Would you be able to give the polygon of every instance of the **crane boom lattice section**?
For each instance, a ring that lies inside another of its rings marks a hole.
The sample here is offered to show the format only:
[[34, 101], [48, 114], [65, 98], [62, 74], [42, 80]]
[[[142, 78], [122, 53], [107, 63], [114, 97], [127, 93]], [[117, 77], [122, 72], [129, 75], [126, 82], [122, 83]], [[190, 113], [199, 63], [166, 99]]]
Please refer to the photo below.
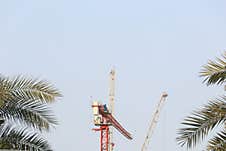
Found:
[[[114, 109], [115, 93], [115, 70], [112, 69], [109, 76], [109, 111], [112, 115], [113, 117], [114, 115]], [[114, 144], [113, 141], [113, 129], [111, 126], [109, 129], [109, 151], [113, 151]]]
[[152, 136], [155, 128], [158, 121], [159, 117], [161, 111], [167, 96], [168, 96], [167, 93], [164, 92], [161, 96], [161, 97], [160, 101], [159, 101], [153, 116], [151, 120], [150, 126], [149, 126], [147, 134], [145, 138], [145, 140], [142, 146], [142, 147], [141, 151], [146, 151], [150, 142]]

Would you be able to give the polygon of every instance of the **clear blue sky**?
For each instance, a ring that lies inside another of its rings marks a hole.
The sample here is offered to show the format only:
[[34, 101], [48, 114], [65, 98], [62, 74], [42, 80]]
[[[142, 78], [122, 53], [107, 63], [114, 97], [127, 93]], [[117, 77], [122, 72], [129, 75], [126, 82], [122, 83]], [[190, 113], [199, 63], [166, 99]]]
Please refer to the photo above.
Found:
[[108, 73], [113, 66], [116, 70], [116, 99], [115, 108], [117, 117], [124, 127], [133, 134], [134, 138], [131, 142], [115, 131], [115, 151], [139, 151], [144, 140], [151, 116], [162, 91], [167, 91], [169, 96], [163, 110], [158, 124], [150, 144], [150, 149], [157, 151], [185, 151], [175, 143], [176, 131], [180, 126], [180, 122], [195, 109], [206, 103], [210, 99], [223, 93], [223, 88], [205, 86], [198, 74], [202, 65], [206, 63], [208, 59], [213, 59], [224, 51], [226, 47], [226, 2], [222, 0], [191, 0], [187, 1], [175, 0], [168, 1], [138, 0], [42, 0], [35, 1], [21, 0], [0, 1], [0, 63], [1, 73], [7, 76], [12, 76], [20, 74], [47, 79], [63, 92], [64, 97], [52, 106], [61, 124], [47, 137], [56, 151], [72, 151], [76, 150], [85, 151], [99, 151], [99, 133], [92, 132], [92, 116], [90, 96], [107, 103], [108, 87]]

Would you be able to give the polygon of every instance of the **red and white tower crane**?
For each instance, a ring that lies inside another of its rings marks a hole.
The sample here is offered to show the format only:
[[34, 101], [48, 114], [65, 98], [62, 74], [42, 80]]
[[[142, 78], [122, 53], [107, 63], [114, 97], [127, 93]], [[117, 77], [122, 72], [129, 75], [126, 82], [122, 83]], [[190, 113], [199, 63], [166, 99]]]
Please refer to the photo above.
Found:
[[94, 101], [92, 105], [93, 111], [94, 121], [94, 125], [98, 127], [99, 128], [95, 128], [92, 130], [99, 131], [100, 131], [100, 151], [112, 151], [113, 149], [114, 144], [112, 140], [113, 132], [112, 134], [113, 130], [112, 127], [116, 128], [118, 131], [128, 139], [132, 139], [132, 137], [130, 133], [124, 129], [120, 123], [115, 119], [113, 115], [114, 105], [114, 87], [115, 73], [113, 69], [110, 73], [110, 82], [109, 101], [109, 110], [106, 104], [104, 105], [98, 102], [99, 101]]

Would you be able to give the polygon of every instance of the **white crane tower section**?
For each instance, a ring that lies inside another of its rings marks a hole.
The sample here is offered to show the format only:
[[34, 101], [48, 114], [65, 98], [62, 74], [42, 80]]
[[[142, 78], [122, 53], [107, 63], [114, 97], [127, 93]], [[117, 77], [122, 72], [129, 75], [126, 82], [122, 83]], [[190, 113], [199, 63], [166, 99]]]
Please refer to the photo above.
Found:
[[141, 151], [147, 151], [148, 146], [151, 138], [153, 134], [155, 128], [159, 118], [160, 113], [166, 99], [166, 98], [168, 95], [167, 93], [163, 92], [161, 96], [161, 98], [157, 106], [153, 116], [151, 120], [151, 122], [146, 136], [145, 139], [144, 143], [143, 143]]
[[[112, 69], [109, 76], [109, 111], [114, 117], [114, 109], [115, 93], [115, 71], [116, 70]], [[110, 145], [109, 147], [109, 151], [113, 151], [113, 145], [114, 147], [113, 140], [113, 129], [114, 128], [110, 127], [109, 134], [109, 138], [110, 142], [109, 145]]]
[[114, 107], [115, 93], [115, 70], [112, 69], [110, 73], [109, 82], [109, 112], [113, 114], [112, 115], [114, 114]]

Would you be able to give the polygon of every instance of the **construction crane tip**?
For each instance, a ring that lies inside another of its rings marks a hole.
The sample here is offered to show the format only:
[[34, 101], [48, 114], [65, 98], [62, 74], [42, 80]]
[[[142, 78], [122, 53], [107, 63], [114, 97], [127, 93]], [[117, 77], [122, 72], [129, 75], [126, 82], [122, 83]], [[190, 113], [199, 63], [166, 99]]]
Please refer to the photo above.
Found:
[[163, 92], [162, 96], [165, 97], [167, 97], [169, 95], [165, 92]]
[[115, 69], [111, 69], [110, 74], [115, 75]]

